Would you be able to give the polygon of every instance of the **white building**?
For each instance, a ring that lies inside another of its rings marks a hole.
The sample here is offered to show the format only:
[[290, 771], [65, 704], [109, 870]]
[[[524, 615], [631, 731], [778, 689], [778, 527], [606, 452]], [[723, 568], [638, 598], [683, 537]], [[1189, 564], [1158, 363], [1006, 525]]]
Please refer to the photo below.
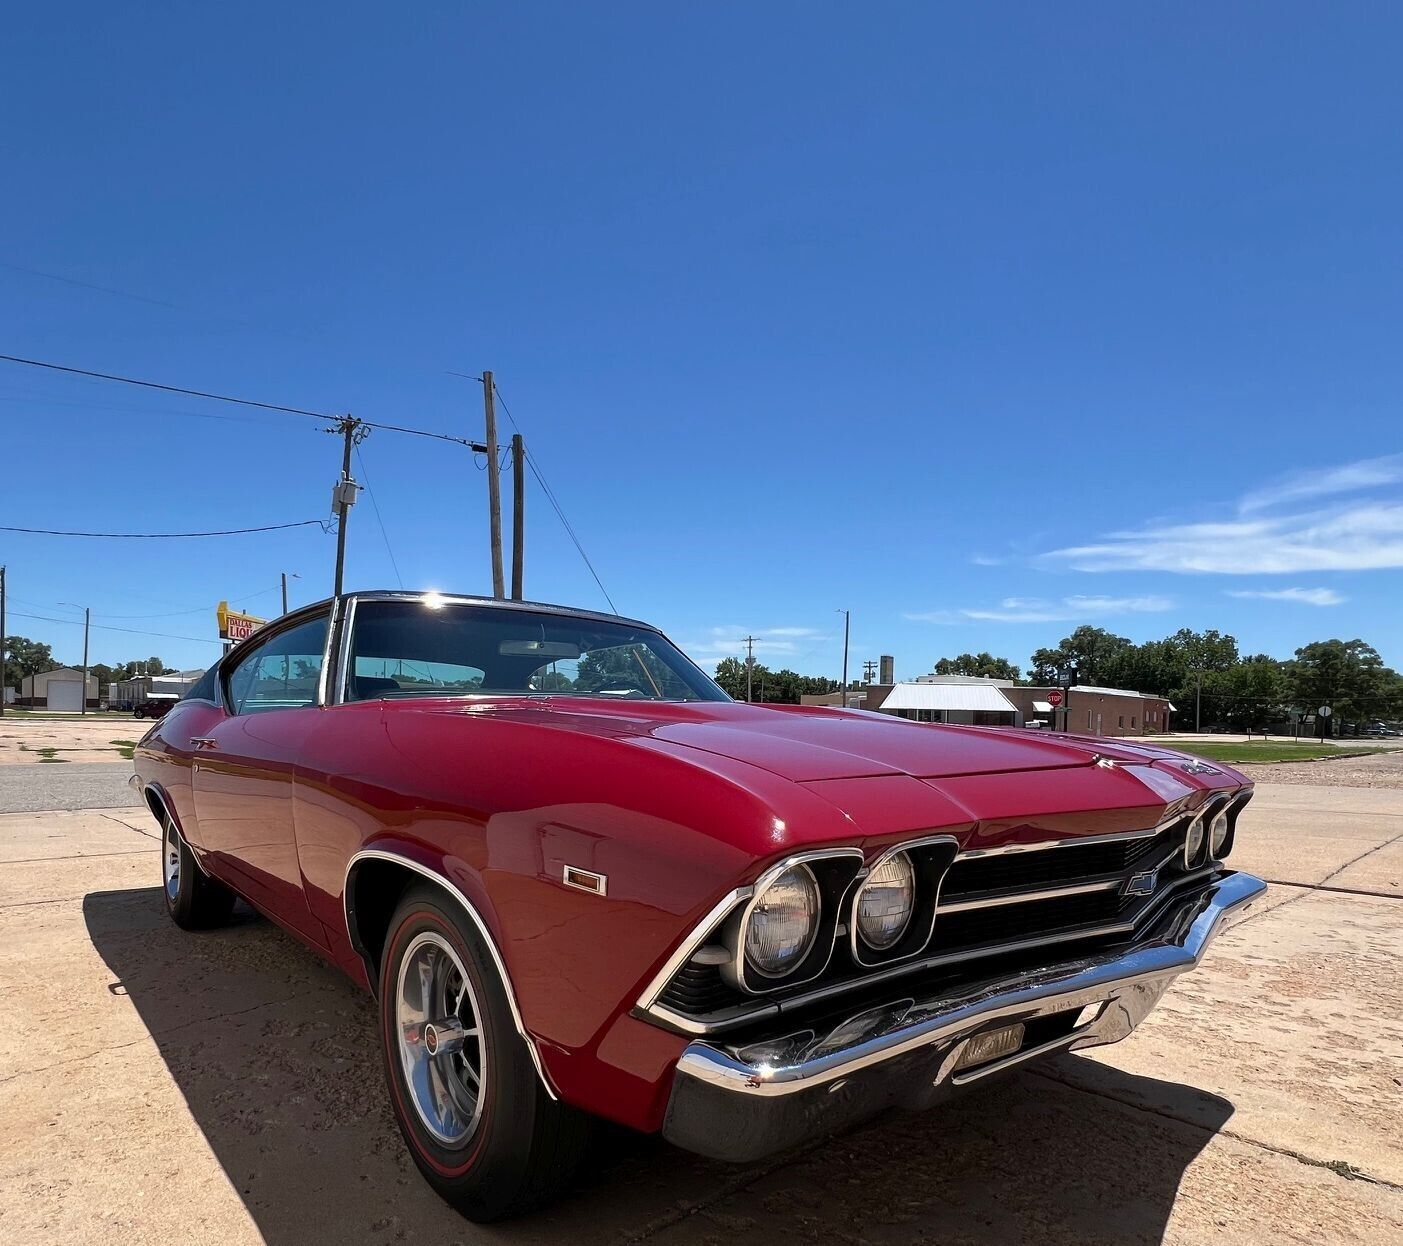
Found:
[[[26, 676], [22, 679], [18, 701], [32, 707], [63, 711], [79, 712], [83, 709], [84, 691], [83, 672], [73, 668], [60, 668], [49, 672]], [[90, 674], [86, 682], [86, 697], [88, 705], [95, 708], [98, 700], [98, 679]]]

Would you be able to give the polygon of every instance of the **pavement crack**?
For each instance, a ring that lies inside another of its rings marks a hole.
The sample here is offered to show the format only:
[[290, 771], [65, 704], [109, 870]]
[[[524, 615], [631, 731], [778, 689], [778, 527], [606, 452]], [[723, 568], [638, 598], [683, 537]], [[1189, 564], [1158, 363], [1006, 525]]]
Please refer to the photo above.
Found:
[[143, 849], [131, 849], [109, 852], [81, 853], [59, 856], [11, 859], [0, 862], [0, 867], [17, 864], [40, 863], [92, 859], [106, 857], [135, 855], [145, 857], [149, 855], [149, 850]]
[[1342, 887], [1333, 887], [1322, 884], [1307, 884], [1267, 878], [1265, 881], [1273, 885], [1302, 888], [1306, 890], [1327, 892], [1334, 894], [1355, 895], [1393, 900], [1403, 899], [1403, 894], [1392, 893], [1369, 889]]
[[795, 1150], [764, 1164], [741, 1172], [704, 1197], [685, 1204], [648, 1222], [636, 1230], [625, 1232], [618, 1240], [629, 1243], [643, 1242], [690, 1218], [704, 1213], [717, 1204], [746, 1190], [751, 1186], [777, 1171], [803, 1160], [813, 1153], [833, 1143], [836, 1138], [826, 1136], [817, 1138]]
[[1371, 1174], [1344, 1160], [1321, 1160], [1290, 1148], [1278, 1146], [1225, 1127], [1215, 1129], [1160, 1107], [1135, 1102], [1100, 1089], [1080, 1084], [1058, 1076], [1047, 1068], [1029, 1067], [1028, 1072], [1059, 1084], [1071, 1090], [1101, 1098], [1211, 1135], [1220, 1135], [1249, 1146], [1311, 1166], [1332, 1172], [1344, 1179], [1360, 1181], [1397, 1191], [1403, 1191], [1403, 1186], [1388, 1179]]
[[[1337, 877], [1352, 866], [1389, 847], [1403, 839], [1403, 832], [1368, 849], [1334, 869], [1317, 883], [1283, 883], [1279, 885], [1297, 887], [1300, 892], [1275, 906], [1250, 914], [1234, 926], [1243, 926], [1268, 915], [1285, 909], [1305, 898], [1308, 893], [1319, 891], [1355, 894], [1371, 894], [1375, 893], [1354, 892], [1350, 889], [1327, 887], [1330, 880]], [[1395, 898], [1389, 895], [1384, 898]]]
[[119, 818], [107, 813], [103, 813], [99, 815], [106, 820], [113, 822], [146, 838], [159, 841], [160, 836], [133, 825]]
[[20, 1078], [45, 1072], [128, 1048], [194, 1027], [245, 1015], [265, 1008], [274, 1007], [304, 998], [302, 994], [259, 1002], [244, 1008], [194, 1019], [157, 1030], [148, 1030], [141, 1036], [127, 1041], [96, 1049], [52, 1063], [22, 1069], [6, 1077], [0, 1078], [0, 1086]]

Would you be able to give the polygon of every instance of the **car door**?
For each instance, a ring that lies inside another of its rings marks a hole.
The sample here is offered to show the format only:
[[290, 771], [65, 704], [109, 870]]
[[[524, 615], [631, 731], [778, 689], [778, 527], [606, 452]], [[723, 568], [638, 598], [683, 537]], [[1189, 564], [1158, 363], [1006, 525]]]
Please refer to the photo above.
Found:
[[215, 873], [228, 881], [271, 916], [322, 946], [325, 934], [308, 909], [298, 858], [294, 818], [296, 764], [304, 743], [318, 720], [322, 669], [325, 663], [330, 609], [253, 640], [222, 673], [224, 703], [216, 721], [191, 742], [193, 799], [203, 848]]

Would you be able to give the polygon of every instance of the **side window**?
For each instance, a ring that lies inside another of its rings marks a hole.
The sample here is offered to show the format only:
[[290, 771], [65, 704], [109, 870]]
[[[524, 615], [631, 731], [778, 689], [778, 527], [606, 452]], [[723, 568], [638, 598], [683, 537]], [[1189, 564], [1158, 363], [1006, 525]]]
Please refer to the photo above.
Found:
[[328, 628], [328, 616], [322, 616], [276, 635], [243, 657], [227, 677], [228, 697], [234, 713], [241, 714], [310, 706], [316, 703]]
[[204, 674], [192, 687], [188, 689], [181, 699], [193, 701], [197, 700], [214, 702], [218, 700], [217, 673], [217, 666], [212, 666]]

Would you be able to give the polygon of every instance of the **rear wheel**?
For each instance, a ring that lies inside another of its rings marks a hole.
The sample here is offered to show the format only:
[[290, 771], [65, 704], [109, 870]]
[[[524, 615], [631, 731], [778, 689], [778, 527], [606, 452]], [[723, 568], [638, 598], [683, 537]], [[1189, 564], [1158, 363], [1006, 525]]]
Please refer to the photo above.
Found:
[[380, 972], [381, 1032], [392, 1106], [414, 1160], [431, 1187], [469, 1218], [483, 1223], [521, 1213], [555, 1195], [572, 1177], [587, 1140], [588, 1120], [582, 1113], [550, 1098], [515, 1027], [503, 985], [479, 933], [437, 889], [415, 888], [405, 896], [392, 919]]
[[163, 828], [162, 853], [163, 888], [167, 911], [176, 924], [185, 929], [203, 929], [224, 924], [230, 917], [235, 899], [233, 892], [204, 873], [170, 817], [162, 814], [161, 820]]

